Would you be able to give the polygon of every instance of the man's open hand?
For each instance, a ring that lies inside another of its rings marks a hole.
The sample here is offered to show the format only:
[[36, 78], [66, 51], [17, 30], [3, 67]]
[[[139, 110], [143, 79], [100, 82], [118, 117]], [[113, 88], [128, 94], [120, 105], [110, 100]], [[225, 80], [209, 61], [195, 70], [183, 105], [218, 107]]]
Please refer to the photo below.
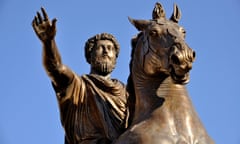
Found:
[[44, 8], [41, 8], [42, 13], [43, 17], [41, 16], [40, 12], [37, 12], [37, 14], [34, 18], [32, 22], [32, 25], [35, 32], [39, 39], [43, 42], [45, 42], [49, 40], [53, 40], [56, 34], [56, 21], [57, 21], [55, 17], [52, 21], [52, 22], [50, 21], [46, 12]]

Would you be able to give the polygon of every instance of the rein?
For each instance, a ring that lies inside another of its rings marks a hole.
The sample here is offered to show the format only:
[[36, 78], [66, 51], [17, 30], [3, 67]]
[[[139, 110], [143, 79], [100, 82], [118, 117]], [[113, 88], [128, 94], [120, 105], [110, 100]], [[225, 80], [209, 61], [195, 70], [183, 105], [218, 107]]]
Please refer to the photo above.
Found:
[[[144, 47], [143, 48], [144, 54], [144, 58], [145, 56], [149, 51], [150, 50], [155, 56], [159, 57], [156, 51], [153, 49], [152, 48], [149, 44], [149, 37], [145, 35], [145, 32], [144, 34], [143, 37], [144, 35], [143, 45]], [[147, 46], [147, 47], [144, 46], [148, 45]], [[144, 49], [147, 48], [147, 50]], [[146, 38], [145, 39], [145, 37], [146, 37]]]

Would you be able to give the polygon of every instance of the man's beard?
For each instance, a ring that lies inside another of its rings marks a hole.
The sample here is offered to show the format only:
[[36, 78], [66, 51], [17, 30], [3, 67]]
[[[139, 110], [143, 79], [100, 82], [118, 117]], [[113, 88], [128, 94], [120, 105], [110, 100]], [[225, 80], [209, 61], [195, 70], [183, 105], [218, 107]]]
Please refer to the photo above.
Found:
[[103, 76], [110, 74], [113, 70], [115, 68], [116, 60], [114, 58], [112, 59], [108, 57], [102, 57], [98, 56], [100, 57], [94, 57], [92, 60], [91, 66], [93, 70], [94, 69], [98, 74], [103, 75], [105, 75]]

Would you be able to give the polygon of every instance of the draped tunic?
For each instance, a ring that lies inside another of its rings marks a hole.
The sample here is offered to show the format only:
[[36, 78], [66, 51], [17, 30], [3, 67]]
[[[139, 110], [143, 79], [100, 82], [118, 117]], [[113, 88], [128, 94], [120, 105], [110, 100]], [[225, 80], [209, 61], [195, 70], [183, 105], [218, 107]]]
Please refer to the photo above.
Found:
[[127, 126], [127, 121], [129, 114], [127, 106], [127, 99], [128, 95], [125, 87], [123, 83], [118, 80], [114, 79], [105, 79], [101, 76], [92, 74], [79, 76], [75, 74], [74, 75], [73, 79], [68, 86], [64, 88], [53, 85], [54, 89], [56, 93], [60, 109], [60, 113], [61, 121], [63, 127], [65, 131], [65, 144], [106, 144], [110, 143], [116, 139], [121, 133], [123, 133]]

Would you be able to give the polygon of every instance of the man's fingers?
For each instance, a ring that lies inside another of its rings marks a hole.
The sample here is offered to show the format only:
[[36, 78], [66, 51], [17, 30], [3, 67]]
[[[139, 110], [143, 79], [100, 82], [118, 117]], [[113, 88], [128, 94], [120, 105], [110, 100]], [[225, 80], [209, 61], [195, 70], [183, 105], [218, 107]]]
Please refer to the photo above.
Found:
[[33, 27], [35, 31], [36, 29], [36, 23], [34, 18], [32, 22], [32, 27]]
[[42, 7], [41, 6], [41, 10], [43, 14], [44, 21], [48, 21], [49, 19], [47, 14], [44, 8]]
[[37, 18], [37, 16], [35, 16], [33, 22], [34, 25], [37, 26], [39, 25]]
[[38, 29], [38, 25], [37, 18], [36, 15], [32, 22], [32, 26], [36, 34], [37, 34]]
[[37, 17], [40, 25], [42, 22], [42, 18], [40, 13], [38, 11], [37, 13]]
[[55, 29], [56, 28], [56, 24], [57, 20], [55, 17], [52, 21], [52, 27]]

